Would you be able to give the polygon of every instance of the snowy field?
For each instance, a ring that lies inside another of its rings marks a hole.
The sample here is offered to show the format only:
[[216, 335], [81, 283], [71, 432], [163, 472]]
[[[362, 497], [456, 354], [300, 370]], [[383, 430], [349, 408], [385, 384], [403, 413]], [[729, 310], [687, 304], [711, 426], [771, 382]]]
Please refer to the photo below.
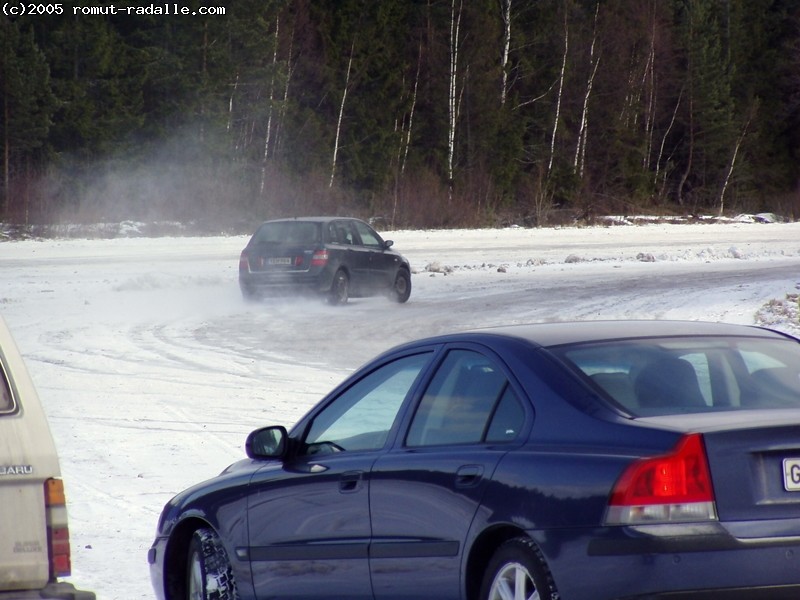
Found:
[[0, 242], [0, 312], [11, 327], [38, 387], [59, 448], [69, 505], [73, 555], [73, 581], [79, 588], [95, 590], [100, 600], [153, 598], [146, 557], [161, 507], [176, 491], [214, 475], [242, 455], [247, 432], [265, 424], [292, 424], [318, 399], [357, 366], [388, 347], [413, 338], [460, 329], [528, 322], [630, 318], [709, 320], [740, 323], [773, 322], [778, 328], [798, 333], [797, 287], [800, 283], [800, 224], [727, 224], [618, 226], [590, 228], [432, 231], [401, 231], [383, 234], [413, 263], [413, 293], [407, 305], [395, 305], [381, 298], [354, 300], [344, 307], [330, 307], [314, 300], [244, 303], [237, 287], [238, 256], [246, 237], [26, 241]]

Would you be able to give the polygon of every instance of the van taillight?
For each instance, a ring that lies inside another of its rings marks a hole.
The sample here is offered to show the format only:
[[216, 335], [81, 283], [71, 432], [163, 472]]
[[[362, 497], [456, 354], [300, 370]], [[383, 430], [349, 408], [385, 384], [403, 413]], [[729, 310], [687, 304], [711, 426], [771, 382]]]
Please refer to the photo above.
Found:
[[53, 578], [70, 576], [71, 566], [70, 545], [66, 505], [63, 481], [59, 479], [47, 479], [44, 484], [45, 504], [47, 523], [48, 548], [50, 561], [50, 576]]
[[642, 459], [631, 464], [623, 473], [612, 490], [606, 520], [607, 524], [629, 525], [650, 523], [691, 522], [717, 520], [715, 498], [703, 440], [701, 434], [690, 434], [681, 438], [673, 450], [668, 454]]
[[329, 257], [328, 251], [326, 249], [322, 249], [314, 252], [311, 261], [311, 266], [324, 266], [327, 264]]

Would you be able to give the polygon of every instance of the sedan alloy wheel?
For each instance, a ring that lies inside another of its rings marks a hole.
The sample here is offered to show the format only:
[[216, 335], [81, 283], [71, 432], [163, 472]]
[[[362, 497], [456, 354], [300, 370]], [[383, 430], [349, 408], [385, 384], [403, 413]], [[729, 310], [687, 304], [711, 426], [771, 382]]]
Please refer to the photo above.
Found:
[[520, 537], [512, 539], [500, 546], [489, 564], [486, 572], [480, 600], [554, 600], [558, 597], [548, 571], [538, 550], [529, 538]]

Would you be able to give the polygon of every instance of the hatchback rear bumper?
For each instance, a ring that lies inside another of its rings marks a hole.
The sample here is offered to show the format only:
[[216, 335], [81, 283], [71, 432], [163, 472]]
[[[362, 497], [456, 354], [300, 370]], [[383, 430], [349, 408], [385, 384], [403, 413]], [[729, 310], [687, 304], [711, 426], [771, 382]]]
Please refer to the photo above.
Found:
[[292, 273], [276, 274], [254, 273], [240, 273], [239, 280], [240, 287], [243, 293], [267, 293], [271, 294], [294, 293], [325, 293], [331, 288], [332, 276], [326, 272], [317, 272], [315, 273]]

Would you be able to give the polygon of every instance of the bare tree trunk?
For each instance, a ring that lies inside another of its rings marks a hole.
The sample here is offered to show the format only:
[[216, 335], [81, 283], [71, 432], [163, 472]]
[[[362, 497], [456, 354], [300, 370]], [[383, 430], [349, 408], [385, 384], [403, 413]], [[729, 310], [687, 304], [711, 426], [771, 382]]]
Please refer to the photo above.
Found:
[[455, 131], [458, 117], [457, 84], [460, 23], [463, 5], [463, 0], [459, 0], [458, 10], [456, 13], [456, 0], [451, 1], [450, 46], [450, 62], [448, 107], [449, 115], [448, 142], [448, 156], [447, 169], [449, 186], [451, 195], [454, 182]]
[[32, 178], [31, 167], [31, 159], [29, 155], [25, 160], [25, 185], [23, 198], [24, 206], [24, 221], [25, 225], [30, 225], [30, 206], [31, 202], [30, 191]]
[[592, 70], [587, 82], [583, 105], [581, 120], [573, 166], [573, 172], [577, 174], [582, 178], [584, 171], [585, 156], [587, 137], [588, 115], [588, 108], [590, 96], [592, 91], [594, 78], [596, 74], [600, 59], [599, 55], [595, 60], [595, 49], [597, 37], [597, 24], [600, 5], [598, 1], [596, 8], [594, 28], [592, 42], [590, 48], [590, 65], [592, 65]]
[[272, 65], [272, 73], [270, 82], [268, 102], [269, 104], [267, 121], [264, 144], [264, 149], [261, 172], [260, 195], [263, 195], [265, 186], [267, 165], [269, 155], [272, 127], [272, 122], [274, 106], [274, 92], [277, 63], [280, 17], [276, 14], [276, 19]]
[[663, 136], [661, 142], [658, 155], [655, 164], [655, 169], [653, 183], [656, 184], [658, 180], [665, 146], [667, 138], [675, 122], [682, 98], [683, 92], [682, 88], [678, 98], [672, 115], [670, 123]]
[[6, 90], [4, 90], [3, 97], [3, 113], [5, 128], [4, 126], [3, 147], [3, 177], [2, 200], [0, 216], [8, 216], [10, 207], [10, 157], [10, 142], [8, 129], [9, 129], [10, 118], [9, 103]]
[[273, 145], [273, 157], [280, 147], [280, 136], [282, 124], [284, 119], [287, 107], [289, 94], [290, 83], [292, 78], [293, 70], [292, 55], [293, 57], [293, 43], [295, 28], [293, 23], [289, 41], [288, 55], [286, 61], [286, 78], [281, 106], [279, 111], [278, 120], [275, 129], [275, 133]]
[[719, 198], [719, 203], [720, 207], [719, 212], [719, 216], [722, 216], [724, 212], [724, 199], [725, 193], [730, 182], [740, 148], [746, 136], [747, 131], [754, 115], [757, 109], [757, 104], [754, 104], [748, 112], [747, 119], [735, 144], [733, 153], [729, 162], [727, 172], [720, 191]]
[[647, 97], [648, 101], [645, 118], [646, 150], [643, 159], [643, 170], [647, 171], [650, 167], [650, 163], [653, 147], [653, 141], [655, 126], [655, 110], [656, 98], [655, 75], [655, 48], [656, 26], [656, 9], [655, 2], [651, 3], [652, 18], [650, 48], [643, 78], [647, 91]]
[[226, 130], [229, 134], [232, 128], [233, 114], [234, 98], [236, 93], [238, 89], [239, 78], [239, 74], [237, 70], [233, 85], [231, 87], [231, 93], [229, 99], [229, 109], [228, 120], [226, 126]]
[[[209, 42], [208, 37], [208, 25], [206, 21], [203, 30], [203, 37], [201, 57], [202, 65], [201, 69], [202, 75], [202, 84], [203, 92], [200, 110], [201, 117], [205, 117], [207, 110], [207, 105], [206, 91], [208, 84], [208, 74], [207, 67]], [[200, 124], [200, 140], [205, 141], [205, 119], [203, 118]]]
[[[679, 183], [677, 191], [677, 200], [679, 205], [683, 206], [685, 200], [683, 190], [690, 173], [693, 166], [694, 143], [695, 135], [694, 108], [694, 67], [690, 50], [687, 68], [688, 100], [688, 141], [689, 145], [687, 158], [684, 170]], [[693, 25], [691, 12], [690, 10], [689, 21], [690, 30], [689, 35], [690, 44], [693, 36]]]
[[555, 146], [560, 116], [561, 107], [567, 60], [569, 44], [567, 7], [565, 2], [564, 27], [564, 50], [559, 81], [559, 86], [553, 132], [551, 142], [550, 156], [547, 173], [550, 174], [554, 162]]
[[404, 173], [411, 140], [412, 133], [413, 119], [416, 106], [419, 82], [420, 78], [422, 58], [422, 43], [420, 42], [419, 48], [417, 69], [413, 89], [411, 105], [409, 111], [408, 125], [405, 137], [400, 172]]
[[504, 27], [503, 40], [503, 50], [501, 58], [502, 83], [501, 92], [501, 106], [505, 105], [507, 97], [508, 75], [508, 67], [510, 50], [511, 36], [511, 14], [512, 0], [500, 0], [501, 10], [501, 15]]
[[351, 45], [351, 51], [349, 56], [344, 89], [343, 91], [338, 118], [332, 162], [331, 177], [330, 176], [329, 188], [333, 187], [335, 176], [341, 129], [345, 104], [349, 85], [351, 69], [353, 59], [355, 39], [354, 39]]
[[416, 108], [421, 71], [423, 43], [420, 41], [419, 46], [417, 67], [411, 97], [411, 104], [408, 111], [407, 120], [407, 124], [405, 121], [405, 115], [400, 121], [399, 129], [396, 123], [395, 130], [400, 132], [400, 143], [398, 147], [397, 158], [397, 167], [395, 173], [392, 212], [390, 222], [390, 227], [394, 229], [398, 205], [398, 188], [401, 175], [405, 173], [406, 166], [412, 135], [414, 115]]
[[683, 189], [685, 185], [692, 168], [694, 148], [694, 104], [691, 91], [690, 90], [689, 107], [689, 144], [688, 155], [684, 171], [681, 177], [677, 191], [677, 200], [679, 205], [683, 206], [685, 200], [683, 193]]

